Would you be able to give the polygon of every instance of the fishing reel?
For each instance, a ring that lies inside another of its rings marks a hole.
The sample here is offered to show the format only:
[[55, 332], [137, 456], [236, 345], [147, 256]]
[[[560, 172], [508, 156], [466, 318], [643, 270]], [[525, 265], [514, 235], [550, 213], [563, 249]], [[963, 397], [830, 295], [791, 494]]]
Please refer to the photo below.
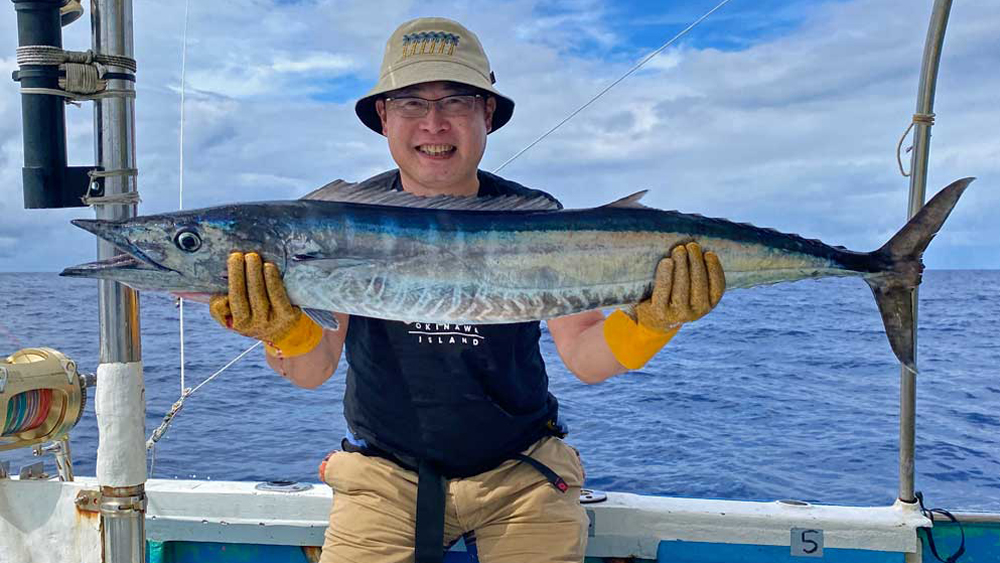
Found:
[[76, 363], [60, 352], [50, 348], [28, 348], [23, 349], [0, 361], [0, 451], [32, 446], [48, 441], [56, 441], [64, 439], [81, 418], [86, 402], [86, 388], [94, 382], [78, 372]]

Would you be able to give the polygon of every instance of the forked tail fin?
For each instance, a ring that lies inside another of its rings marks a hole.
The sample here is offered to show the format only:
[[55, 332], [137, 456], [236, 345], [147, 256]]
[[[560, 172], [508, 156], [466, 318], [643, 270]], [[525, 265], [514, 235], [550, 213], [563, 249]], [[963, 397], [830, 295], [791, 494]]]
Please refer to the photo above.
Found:
[[952, 183], [940, 191], [881, 248], [871, 253], [873, 262], [887, 265], [883, 272], [864, 278], [872, 290], [884, 324], [885, 331], [896, 356], [909, 370], [916, 373], [913, 331], [913, 310], [912, 291], [920, 282], [923, 268], [922, 255], [927, 246], [942, 226], [962, 194], [974, 178], [965, 178]]

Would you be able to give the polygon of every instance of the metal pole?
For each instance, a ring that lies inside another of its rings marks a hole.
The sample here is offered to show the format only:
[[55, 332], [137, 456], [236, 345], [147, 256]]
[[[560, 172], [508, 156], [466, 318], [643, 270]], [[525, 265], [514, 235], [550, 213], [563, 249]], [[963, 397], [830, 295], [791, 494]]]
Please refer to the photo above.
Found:
[[[924, 205], [929, 154], [930, 135], [933, 119], [933, 105], [941, 53], [952, 0], [935, 0], [926, 38], [919, 84], [913, 135], [914, 141], [911, 162], [910, 191], [908, 210], [908, 217], [912, 218]], [[916, 375], [903, 366], [901, 370], [901, 382], [900, 405], [899, 500], [910, 503], [915, 502], [914, 489], [915, 410], [916, 398]], [[912, 293], [913, 313], [913, 342], [916, 350], [917, 324], [917, 301], [918, 293], [915, 288]]]
[[[116, 282], [100, 280], [99, 306], [101, 339], [100, 346], [100, 363], [141, 361], [137, 292]], [[97, 164], [109, 171], [135, 168], [135, 146], [134, 99], [123, 97], [102, 98], [95, 102], [95, 155]], [[99, 53], [133, 57], [132, 18], [131, 0], [98, 0], [93, 3], [93, 49]], [[107, 204], [94, 206], [97, 219], [122, 219], [137, 215], [137, 204]], [[137, 191], [135, 176], [105, 177], [105, 196], [111, 196]], [[120, 252], [110, 243], [99, 239], [97, 252], [99, 260], [115, 256]], [[135, 85], [129, 80], [109, 80], [108, 89], [119, 90], [133, 90]], [[116, 72], [129, 72], [117, 67], [109, 67]]]
[[[102, 500], [101, 506], [104, 556], [105, 563], [132, 563], [145, 561], [145, 501], [144, 482], [109, 485], [101, 482]], [[139, 329], [139, 306], [137, 292], [115, 282], [100, 280], [99, 285], [100, 335], [100, 364], [135, 364], [141, 361]], [[134, 99], [126, 97], [109, 97], [95, 102], [95, 162], [106, 171], [118, 171], [136, 168]], [[93, 0], [92, 5], [92, 48], [97, 53], [134, 58], [131, 0]], [[108, 203], [95, 206], [97, 219], [121, 219], [136, 216], [137, 204]], [[136, 178], [130, 174], [105, 177], [104, 196], [113, 196], [136, 191]], [[109, 258], [119, 253], [110, 243], [98, 241], [98, 259]], [[134, 90], [131, 80], [109, 80], [108, 90]], [[127, 68], [111, 67], [113, 72], [127, 72]]]

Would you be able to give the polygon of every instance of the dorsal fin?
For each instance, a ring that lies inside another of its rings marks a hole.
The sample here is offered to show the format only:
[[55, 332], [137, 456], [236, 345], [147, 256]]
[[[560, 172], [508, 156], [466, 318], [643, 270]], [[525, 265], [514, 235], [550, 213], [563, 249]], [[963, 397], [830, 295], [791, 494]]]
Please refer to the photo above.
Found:
[[639, 203], [639, 200], [647, 194], [649, 190], [642, 190], [602, 206], [608, 208], [630, 208], [649, 209], [649, 207]]
[[403, 207], [433, 209], [490, 211], [553, 211], [559, 209], [559, 203], [543, 195], [535, 196], [523, 196], [513, 195], [474, 197], [444, 196], [419, 196], [403, 191], [388, 189], [381, 185], [367, 186], [349, 183], [342, 180], [336, 180], [306, 195], [302, 199]]

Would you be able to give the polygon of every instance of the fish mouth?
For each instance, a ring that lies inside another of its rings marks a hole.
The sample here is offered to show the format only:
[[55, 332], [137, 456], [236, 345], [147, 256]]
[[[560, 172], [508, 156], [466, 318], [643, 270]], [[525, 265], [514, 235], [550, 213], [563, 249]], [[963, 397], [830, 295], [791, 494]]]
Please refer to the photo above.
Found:
[[72, 277], [79, 277], [96, 278], [113, 277], [110, 275], [104, 275], [128, 270], [133, 271], [166, 272], [174, 272], [174, 271], [149, 261], [142, 260], [130, 254], [120, 254], [107, 259], [86, 263], [66, 268], [61, 272], [59, 276]]
[[82, 264], [66, 268], [61, 272], [59, 276], [112, 279], [122, 280], [155, 273], [179, 275], [179, 272], [158, 263], [149, 257], [132, 243], [121, 231], [121, 222], [117, 221], [75, 219], [70, 222], [112, 244], [124, 253], [102, 260]]

